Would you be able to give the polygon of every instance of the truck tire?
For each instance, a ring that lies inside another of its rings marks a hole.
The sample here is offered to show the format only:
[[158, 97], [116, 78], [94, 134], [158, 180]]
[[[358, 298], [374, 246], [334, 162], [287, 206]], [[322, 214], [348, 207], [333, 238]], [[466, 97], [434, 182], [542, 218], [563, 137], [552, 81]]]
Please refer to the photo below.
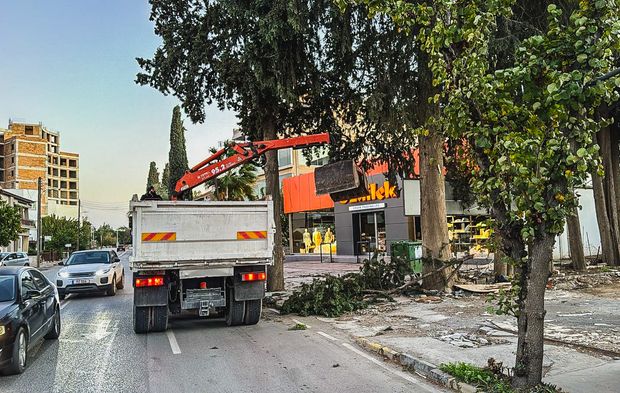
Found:
[[133, 322], [134, 332], [138, 334], [142, 334], [147, 333], [149, 329], [150, 319], [150, 307], [141, 307], [133, 306]]
[[228, 290], [227, 303], [226, 318], [226, 322], [228, 326], [236, 326], [240, 325], [244, 323], [245, 309], [245, 301], [234, 301], [234, 291], [232, 288]]
[[262, 298], [257, 300], [249, 300], [245, 301], [245, 308], [244, 325], [255, 325], [260, 321], [262, 309]]
[[168, 306], [155, 306], [151, 307], [152, 311], [152, 316], [151, 320], [152, 324], [151, 331], [156, 332], [163, 332], [167, 330], [168, 318]]

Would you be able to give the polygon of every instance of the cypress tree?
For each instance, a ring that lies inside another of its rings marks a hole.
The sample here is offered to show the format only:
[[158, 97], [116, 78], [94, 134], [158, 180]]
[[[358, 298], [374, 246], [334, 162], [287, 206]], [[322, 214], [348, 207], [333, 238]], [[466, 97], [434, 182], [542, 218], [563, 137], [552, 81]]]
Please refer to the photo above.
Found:
[[177, 182], [189, 168], [187, 158], [185, 138], [184, 134], [185, 130], [181, 116], [180, 106], [174, 106], [170, 132], [170, 143], [169, 160], [167, 165], [168, 171], [168, 195], [174, 195], [175, 186]]
[[160, 183], [159, 177], [159, 173], [156, 166], [156, 164], [154, 161], [150, 163], [146, 187], [147, 193], [150, 186], [154, 186], [157, 187]]

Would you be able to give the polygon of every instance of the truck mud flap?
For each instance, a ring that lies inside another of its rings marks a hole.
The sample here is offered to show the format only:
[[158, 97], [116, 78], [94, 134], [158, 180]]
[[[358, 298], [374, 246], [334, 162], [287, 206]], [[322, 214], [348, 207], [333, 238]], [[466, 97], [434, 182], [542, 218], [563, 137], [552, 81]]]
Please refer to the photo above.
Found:
[[159, 287], [134, 288], [134, 305], [138, 307], [151, 306], [168, 306], [168, 290], [167, 286], [161, 286]]
[[237, 301], [256, 300], [263, 299], [265, 294], [265, 285], [264, 281], [258, 281], [254, 282], [236, 282], [234, 285], [234, 300]]

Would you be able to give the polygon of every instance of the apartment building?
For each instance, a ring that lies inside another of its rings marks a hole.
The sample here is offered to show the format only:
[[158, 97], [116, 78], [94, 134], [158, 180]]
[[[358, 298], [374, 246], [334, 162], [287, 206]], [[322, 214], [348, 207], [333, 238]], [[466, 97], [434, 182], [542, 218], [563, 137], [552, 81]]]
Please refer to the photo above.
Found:
[[60, 147], [60, 134], [45, 127], [41, 124], [14, 122], [9, 119], [9, 125], [7, 129], [0, 129], [0, 166], [2, 170], [0, 174], [0, 187], [20, 194], [31, 199], [36, 195], [38, 177], [42, 179], [42, 215], [56, 214], [60, 216], [77, 217], [79, 194], [79, 154], [62, 151]]

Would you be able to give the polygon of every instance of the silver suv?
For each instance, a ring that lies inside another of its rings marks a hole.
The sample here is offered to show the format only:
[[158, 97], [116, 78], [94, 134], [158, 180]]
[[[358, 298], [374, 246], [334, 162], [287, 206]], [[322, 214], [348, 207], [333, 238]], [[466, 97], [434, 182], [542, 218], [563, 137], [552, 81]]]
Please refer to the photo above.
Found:
[[97, 292], [105, 292], [108, 296], [115, 296], [117, 289], [124, 289], [124, 268], [116, 252], [112, 250], [87, 250], [75, 252], [63, 263], [64, 267], [59, 270], [57, 274], [56, 283], [60, 299], [64, 299], [67, 294], [74, 293]]
[[29, 258], [26, 253], [22, 252], [2, 252], [0, 255], [0, 266], [29, 266], [30, 264]]

